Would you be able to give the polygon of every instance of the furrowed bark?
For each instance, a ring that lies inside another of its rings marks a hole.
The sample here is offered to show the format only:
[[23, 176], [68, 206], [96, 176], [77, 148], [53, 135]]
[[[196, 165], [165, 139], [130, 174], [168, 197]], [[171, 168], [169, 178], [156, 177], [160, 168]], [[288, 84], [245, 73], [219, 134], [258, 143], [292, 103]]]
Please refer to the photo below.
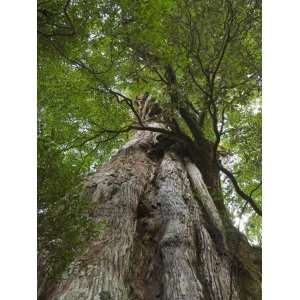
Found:
[[93, 215], [96, 219], [105, 223], [105, 227], [98, 240], [89, 246], [85, 254], [74, 263], [66, 276], [66, 280], [62, 280], [51, 299], [108, 299], [123, 300], [128, 299], [129, 288], [126, 282], [130, 267], [130, 257], [136, 225], [136, 213], [139, 200], [149, 180], [153, 176], [155, 163], [148, 158], [144, 149], [154, 141], [154, 134], [149, 132], [145, 133], [139, 131], [134, 138], [125, 146], [115, 158], [99, 170], [95, 175], [90, 178], [87, 184], [87, 189], [90, 190], [92, 200], [95, 204]]
[[[127, 300], [239, 300], [255, 300], [261, 298], [260, 287], [261, 274], [259, 250], [255, 250], [235, 228], [225, 223], [219, 210], [210, 194], [199, 169], [188, 156], [183, 156], [171, 142], [159, 137], [160, 133], [139, 130], [132, 139], [106, 164], [87, 180], [86, 188], [95, 207], [92, 213], [94, 218], [106, 224], [96, 241], [87, 246], [86, 252], [73, 263], [48, 299], [63, 300], [96, 299]], [[148, 126], [164, 128], [162, 124], [152, 123]]]

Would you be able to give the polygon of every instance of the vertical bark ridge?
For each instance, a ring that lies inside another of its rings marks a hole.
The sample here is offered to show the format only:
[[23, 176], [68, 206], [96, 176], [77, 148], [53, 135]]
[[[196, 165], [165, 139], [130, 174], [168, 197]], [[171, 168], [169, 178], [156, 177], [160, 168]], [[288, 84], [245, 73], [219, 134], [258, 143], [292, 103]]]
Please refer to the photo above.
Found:
[[218, 243], [218, 252], [224, 252], [228, 251], [228, 250], [224, 225], [221, 217], [212, 198], [209, 193], [207, 188], [203, 180], [202, 175], [200, 171], [195, 164], [190, 161], [189, 159], [185, 159], [185, 165], [191, 184], [192, 189], [194, 193], [195, 198], [199, 200], [204, 209], [207, 221], [208, 228], [210, 232], [214, 237], [216, 243]]
[[193, 233], [192, 220], [188, 208], [183, 197], [186, 189], [182, 180], [182, 176], [185, 176], [184, 172], [184, 167], [179, 160], [174, 160], [171, 154], [166, 154], [160, 166], [160, 172], [157, 179], [158, 187], [159, 185], [158, 197], [161, 203], [161, 215], [164, 232], [159, 245], [162, 257], [163, 267], [163, 299], [173, 300], [178, 299], [204, 299], [203, 287], [196, 274], [193, 264], [196, 260], [196, 254], [192, 231]]

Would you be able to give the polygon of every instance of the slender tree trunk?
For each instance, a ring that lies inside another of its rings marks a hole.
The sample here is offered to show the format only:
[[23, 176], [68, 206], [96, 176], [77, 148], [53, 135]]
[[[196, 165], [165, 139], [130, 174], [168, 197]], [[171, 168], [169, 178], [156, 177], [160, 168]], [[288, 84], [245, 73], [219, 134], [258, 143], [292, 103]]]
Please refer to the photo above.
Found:
[[[138, 131], [132, 139], [107, 163], [88, 179], [86, 186], [91, 199], [95, 204], [93, 215], [98, 221], [105, 221], [105, 226], [97, 240], [87, 247], [86, 253], [76, 260], [47, 299], [72, 300], [86, 299], [111, 300], [152, 300], [156, 299], [171, 300], [217, 299], [221, 300], [240, 299], [260, 299], [261, 261], [260, 250], [250, 246], [243, 236], [237, 231], [219, 211], [208, 191], [199, 170], [189, 157], [184, 157], [171, 147], [164, 147], [156, 132]], [[150, 126], [162, 126], [153, 122]]]

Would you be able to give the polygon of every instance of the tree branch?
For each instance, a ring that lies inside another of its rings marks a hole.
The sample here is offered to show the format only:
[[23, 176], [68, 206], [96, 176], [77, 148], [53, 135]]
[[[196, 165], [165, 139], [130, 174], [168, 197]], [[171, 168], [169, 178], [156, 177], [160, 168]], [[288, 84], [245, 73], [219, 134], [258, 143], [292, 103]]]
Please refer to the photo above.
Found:
[[[64, 31], [55, 30], [51, 33], [46, 33], [38, 29], [37, 32], [43, 36], [47, 38], [60, 36], [65, 37], [69, 36], [70, 37], [74, 36], [76, 33], [76, 31], [72, 21], [68, 13], [68, 9], [70, 5], [71, 1], [72, 0], [66, 0], [64, 4], [63, 10], [63, 14], [69, 26], [61, 26], [61, 29], [65, 30], [66, 29], [71, 31], [69, 32], [62, 32]], [[44, 24], [47, 24], [48, 18], [48, 14], [50, 14], [50, 12], [45, 9], [41, 8], [38, 7], [37, 11], [43, 15], [45, 16], [46, 20]], [[49, 25], [56, 25], [54, 24], [48, 24]], [[39, 16], [38, 19], [39, 21]]]
[[238, 184], [237, 180], [236, 179], [232, 173], [222, 165], [220, 161], [218, 161], [218, 166], [221, 171], [229, 178], [232, 183], [237, 194], [243, 198], [253, 209], [259, 216], [262, 216], [262, 211], [256, 204], [252, 197], [243, 192]]
[[144, 127], [143, 123], [139, 114], [136, 110], [133, 103], [133, 100], [119, 92], [113, 90], [108, 87], [109, 86], [104, 85], [105, 89], [110, 93], [115, 96], [118, 102], [121, 102], [122, 102], [122, 100], [120, 101], [119, 98], [120, 96], [130, 108], [134, 114], [138, 121], [141, 127]]
[[190, 65], [188, 66], [190, 77], [191, 75], [192, 80], [194, 83], [203, 94], [208, 97], [210, 96], [205, 90], [197, 81], [195, 78]]
[[100, 140], [99, 143], [105, 143], [116, 138], [119, 134], [127, 132], [131, 130], [132, 129], [131, 126], [127, 126], [129, 127], [122, 128], [118, 130], [109, 129], [105, 129], [95, 132], [97, 133], [93, 135], [89, 137], [88, 137], [82, 141], [78, 144], [75, 143], [81, 139], [79, 138], [75, 139], [69, 146], [62, 149], [62, 152], [67, 151], [74, 148], [79, 148], [83, 146], [87, 143], [96, 139], [100, 137], [104, 134], [114, 134], [114, 135], [107, 138], [108, 139]]
[[250, 197], [252, 197], [253, 193], [259, 189], [262, 185], [262, 180], [250, 193]]

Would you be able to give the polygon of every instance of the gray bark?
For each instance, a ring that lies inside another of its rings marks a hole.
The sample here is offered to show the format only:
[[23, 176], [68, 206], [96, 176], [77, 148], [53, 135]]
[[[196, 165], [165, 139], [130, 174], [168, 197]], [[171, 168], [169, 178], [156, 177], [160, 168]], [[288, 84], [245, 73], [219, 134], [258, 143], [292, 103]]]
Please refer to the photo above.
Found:
[[[261, 274], [260, 263], [260, 252], [253, 249], [241, 235], [232, 227], [226, 225], [206, 187], [199, 170], [188, 158], [181, 157], [171, 149], [167, 149], [162, 153], [156, 150], [159, 142], [155, 133], [142, 131], [136, 133], [133, 139], [126, 145], [107, 163], [88, 179], [86, 187], [95, 206], [93, 216], [106, 224], [97, 240], [87, 247], [86, 253], [75, 261], [48, 298], [58, 300], [98, 299], [125, 300], [152, 300], [156, 299], [169, 300], [187, 300], [206, 299], [220, 300], [249, 299], [253, 300], [261, 298], [260, 287]], [[158, 123], [150, 126], [160, 126]]]

